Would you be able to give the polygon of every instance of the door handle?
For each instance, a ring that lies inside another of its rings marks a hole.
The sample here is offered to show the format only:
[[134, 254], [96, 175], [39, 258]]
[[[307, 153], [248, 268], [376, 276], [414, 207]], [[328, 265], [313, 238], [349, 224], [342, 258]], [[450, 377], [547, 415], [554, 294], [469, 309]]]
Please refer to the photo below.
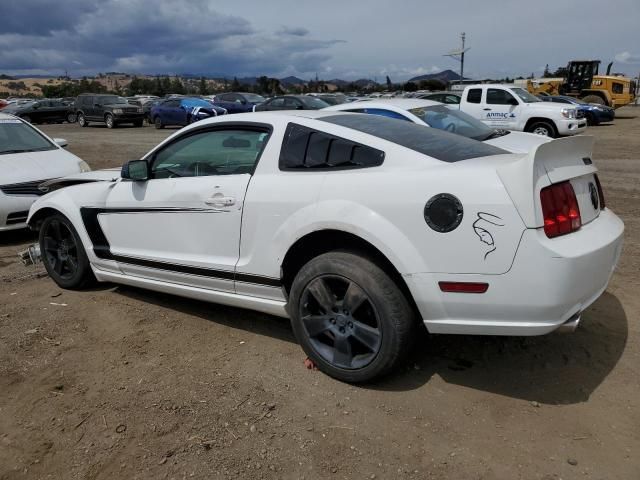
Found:
[[490, 111], [493, 109], [489, 108], [485, 108], [482, 110], [486, 111]]
[[236, 201], [235, 197], [228, 196], [224, 196], [221, 194], [216, 194], [206, 200], [205, 199], [205, 204], [215, 207], [222, 208], [231, 206], [235, 205]]

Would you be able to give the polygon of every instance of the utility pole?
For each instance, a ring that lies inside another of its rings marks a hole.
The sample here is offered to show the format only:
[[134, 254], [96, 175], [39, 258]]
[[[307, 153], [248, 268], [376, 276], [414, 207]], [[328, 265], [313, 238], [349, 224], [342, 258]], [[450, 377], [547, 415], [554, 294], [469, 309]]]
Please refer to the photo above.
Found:
[[466, 33], [462, 31], [461, 38], [462, 44], [460, 50], [454, 50], [449, 53], [444, 55], [455, 59], [460, 62], [460, 74], [459, 83], [461, 86], [463, 81], [464, 67], [464, 63], [465, 53], [471, 48], [465, 48]]

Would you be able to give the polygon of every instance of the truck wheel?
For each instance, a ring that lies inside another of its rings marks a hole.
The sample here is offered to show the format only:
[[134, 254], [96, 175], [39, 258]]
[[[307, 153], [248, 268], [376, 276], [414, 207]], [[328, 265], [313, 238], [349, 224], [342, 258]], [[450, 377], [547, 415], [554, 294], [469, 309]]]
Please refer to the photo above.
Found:
[[527, 130], [528, 132], [553, 138], [557, 137], [556, 136], [555, 129], [553, 125], [549, 122], [543, 121], [536, 121], [529, 126]]
[[115, 122], [113, 116], [110, 114], [106, 114], [105, 117], [105, 123], [108, 129], [109, 128], [110, 129], [115, 128]]
[[409, 302], [396, 283], [377, 265], [367, 258], [351, 252], [334, 251], [320, 255], [303, 266], [293, 281], [288, 307], [295, 336], [305, 352], [321, 371], [341, 381], [356, 383], [370, 381], [387, 373], [399, 365], [411, 349], [415, 319]]
[[55, 214], [45, 219], [40, 229], [39, 236], [39, 243], [43, 262], [46, 270], [55, 283], [62, 288], [69, 289], [79, 289], [95, 281], [86, 253], [77, 232], [69, 220], [61, 214]]
[[80, 126], [82, 127], [86, 127], [90, 124], [89, 123], [86, 119], [83, 113], [79, 113], [77, 117], [77, 121]]
[[601, 105], [605, 105], [606, 104], [605, 100], [601, 97], [597, 95], [586, 95], [588, 96], [582, 98], [583, 101], [587, 103], [592, 103]]
[[74, 123], [77, 121], [77, 117], [76, 114], [72, 113], [68, 113], [66, 119], [69, 124]]
[[158, 115], [154, 120], [154, 124], [156, 129], [163, 129], [164, 127], [164, 126], [160, 117]]

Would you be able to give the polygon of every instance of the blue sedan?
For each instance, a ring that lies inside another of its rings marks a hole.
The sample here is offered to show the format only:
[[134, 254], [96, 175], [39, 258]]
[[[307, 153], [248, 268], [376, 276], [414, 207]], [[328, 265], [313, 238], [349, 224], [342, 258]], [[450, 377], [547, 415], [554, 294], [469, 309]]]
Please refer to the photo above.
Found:
[[539, 98], [543, 101], [557, 103], [571, 104], [575, 106], [579, 112], [582, 112], [587, 121], [588, 125], [597, 125], [603, 122], [609, 122], [614, 120], [615, 116], [615, 110], [607, 106], [598, 104], [588, 103], [576, 98], [569, 96], [540, 96]]
[[253, 111], [255, 106], [265, 101], [265, 98], [260, 95], [250, 93], [230, 92], [221, 94], [215, 96], [213, 101], [215, 105], [225, 108], [230, 113], [241, 113]]
[[170, 125], [184, 126], [203, 119], [228, 113], [225, 109], [214, 105], [210, 102], [199, 98], [170, 98], [159, 103], [151, 108], [150, 117], [156, 128], [160, 129]]

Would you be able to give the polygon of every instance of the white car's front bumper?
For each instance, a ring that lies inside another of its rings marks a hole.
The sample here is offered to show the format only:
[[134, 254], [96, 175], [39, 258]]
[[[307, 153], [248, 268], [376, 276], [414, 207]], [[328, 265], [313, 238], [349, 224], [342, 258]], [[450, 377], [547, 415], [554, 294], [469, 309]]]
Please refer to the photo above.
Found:
[[19, 229], [27, 227], [26, 222], [28, 212], [32, 204], [37, 200], [38, 196], [5, 195], [0, 191], [0, 232]]
[[587, 125], [586, 119], [563, 119], [556, 122], [556, 126], [558, 130], [558, 135], [573, 135], [582, 133], [586, 131]]
[[[599, 217], [576, 232], [552, 239], [547, 238], [541, 229], [525, 230], [511, 269], [503, 275], [480, 275], [414, 274], [405, 277], [428, 330], [433, 333], [501, 335], [537, 335], [549, 333], [574, 320], [604, 292], [620, 255], [624, 226], [621, 220], [610, 210], [604, 209]], [[437, 283], [441, 281], [489, 283], [488, 290], [484, 294], [441, 293]]]

